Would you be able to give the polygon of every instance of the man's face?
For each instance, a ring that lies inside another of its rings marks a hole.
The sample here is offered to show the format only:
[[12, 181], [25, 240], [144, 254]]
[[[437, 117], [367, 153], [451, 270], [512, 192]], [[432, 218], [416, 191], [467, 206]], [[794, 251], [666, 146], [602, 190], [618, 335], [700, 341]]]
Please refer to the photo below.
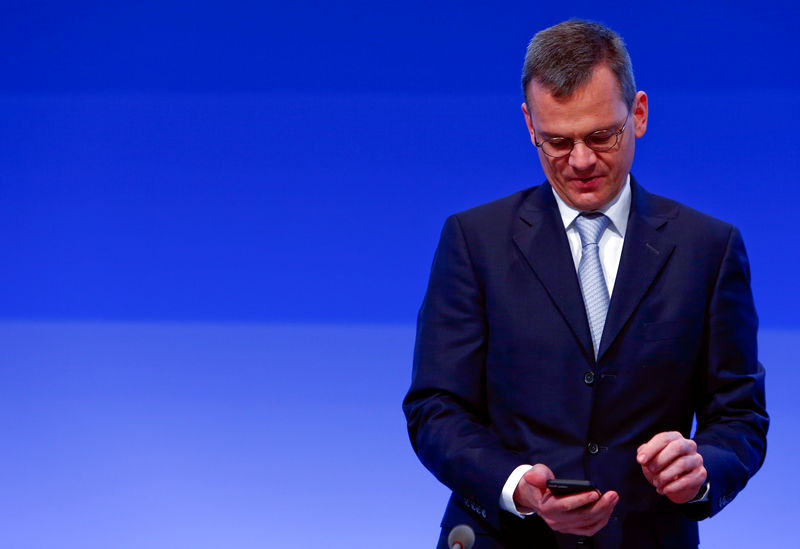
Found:
[[538, 153], [545, 174], [554, 189], [567, 204], [579, 210], [595, 210], [601, 208], [615, 197], [625, 182], [633, 161], [635, 139], [645, 134], [647, 119], [647, 98], [644, 92], [638, 91], [631, 112], [631, 119], [627, 119], [628, 109], [622, 98], [617, 78], [608, 67], [601, 65], [594, 69], [591, 80], [567, 98], [556, 98], [533, 80], [529, 86], [527, 96], [531, 111], [524, 102], [522, 107], [533, 144], [555, 137], [563, 137], [581, 140], [593, 131], [609, 129], [616, 131], [627, 121], [625, 129], [612, 149], [602, 152], [593, 151], [582, 142], [576, 143], [570, 154], [559, 158], [547, 157], [539, 147]]

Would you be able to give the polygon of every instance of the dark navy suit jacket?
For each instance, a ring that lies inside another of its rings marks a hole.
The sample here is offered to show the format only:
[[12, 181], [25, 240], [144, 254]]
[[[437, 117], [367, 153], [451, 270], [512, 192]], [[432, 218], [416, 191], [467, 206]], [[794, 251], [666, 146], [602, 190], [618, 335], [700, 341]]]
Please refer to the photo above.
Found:
[[[696, 547], [697, 520], [716, 513], [737, 495], [764, 460], [768, 419], [765, 409], [763, 369], [756, 359], [757, 318], [751, 297], [749, 267], [741, 237], [734, 227], [675, 202], [647, 192], [632, 179], [632, 203], [621, 259], [597, 360], [594, 356], [585, 310], [566, 234], [548, 183], [450, 217], [445, 223], [419, 318], [411, 387], [404, 401], [411, 442], [422, 463], [453, 492], [441, 525], [446, 529], [464, 522], [478, 532], [477, 547], [575, 547], [578, 537], [553, 533], [538, 516], [521, 519], [499, 508], [500, 489], [517, 465], [544, 463], [560, 478], [592, 479], [601, 491], [617, 490], [621, 498], [608, 525], [593, 537], [594, 548]], [[696, 414], [696, 440], [712, 485], [707, 504], [676, 505], [656, 493], [635, 461], [636, 448], [661, 431], [679, 431], [688, 437]]]

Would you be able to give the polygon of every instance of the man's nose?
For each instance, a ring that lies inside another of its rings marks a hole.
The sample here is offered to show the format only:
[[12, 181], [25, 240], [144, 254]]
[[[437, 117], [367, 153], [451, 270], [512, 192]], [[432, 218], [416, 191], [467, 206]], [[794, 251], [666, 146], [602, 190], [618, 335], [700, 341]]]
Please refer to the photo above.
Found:
[[576, 142], [569, 156], [569, 165], [577, 172], [582, 172], [593, 168], [596, 161], [596, 153], [582, 142]]

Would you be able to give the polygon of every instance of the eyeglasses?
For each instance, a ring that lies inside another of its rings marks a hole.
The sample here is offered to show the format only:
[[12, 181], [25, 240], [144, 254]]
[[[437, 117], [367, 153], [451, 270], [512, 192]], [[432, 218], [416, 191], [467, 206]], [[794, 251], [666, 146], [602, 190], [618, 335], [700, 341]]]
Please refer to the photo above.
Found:
[[575, 144], [581, 142], [589, 148], [597, 152], [602, 152], [610, 150], [616, 146], [620, 136], [625, 130], [630, 113], [630, 109], [624, 122], [618, 130], [606, 129], [594, 131], [586, 136], [582, 139], [576, 140], [564, 137], [555, 137], [545, 140], [540, 143], [534, 142], [535, 146], [541, 149], [545, 155], [555, 158], [565, 157], [571, 153]]

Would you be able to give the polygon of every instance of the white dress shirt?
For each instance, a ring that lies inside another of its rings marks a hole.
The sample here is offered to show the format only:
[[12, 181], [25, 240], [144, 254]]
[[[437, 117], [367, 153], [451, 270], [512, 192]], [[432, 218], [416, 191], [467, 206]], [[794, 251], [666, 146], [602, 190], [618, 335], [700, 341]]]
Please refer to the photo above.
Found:
[[[622, 188], [615, 198], [597, 211], [607, 216], [611, 221], [601, 236], [598, 243], [600, 262], [610, 298], [613, 290], [621, 256], [631, 204], [630, 175], [628, 175]], [[580, 236], [574, 222], [582, 212], [566, 204], [562, 198], [552, 188], [568, 239], [576, 273], [580, 262], [582, 251]], [[533, 466], [526, 464], [517, 467], [511, 474], [504, 485], [500, 500], [500, 507], [520, 517], [530, 513], [523, 514], [518, 512], [513, 499], [514, 492], [521, 478]]]

